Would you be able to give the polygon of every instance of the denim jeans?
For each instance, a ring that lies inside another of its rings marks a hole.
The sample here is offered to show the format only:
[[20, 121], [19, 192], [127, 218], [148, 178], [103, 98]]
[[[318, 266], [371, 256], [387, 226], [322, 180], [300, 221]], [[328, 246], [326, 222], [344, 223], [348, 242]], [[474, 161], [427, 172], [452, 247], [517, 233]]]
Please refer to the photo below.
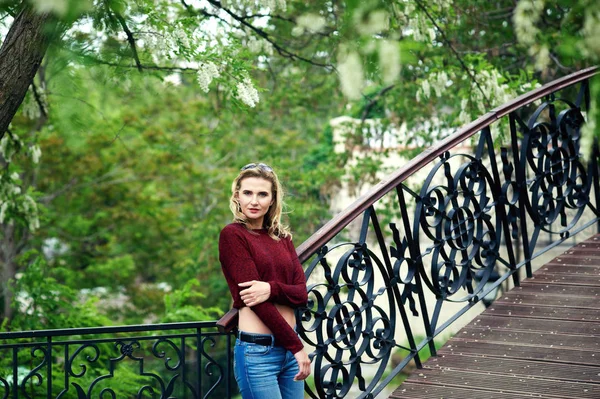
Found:
[[[234, 350], [234, 373], [243, 399], [302, 399], [304, 395], [304, 381], [294, 381], [294, 377], [299, 371], [298, 363], [290, 351], [278, 346], [266, 346], [241, 341], [237, 338]], [[265, 334], [251, 334], [260, 336]]]

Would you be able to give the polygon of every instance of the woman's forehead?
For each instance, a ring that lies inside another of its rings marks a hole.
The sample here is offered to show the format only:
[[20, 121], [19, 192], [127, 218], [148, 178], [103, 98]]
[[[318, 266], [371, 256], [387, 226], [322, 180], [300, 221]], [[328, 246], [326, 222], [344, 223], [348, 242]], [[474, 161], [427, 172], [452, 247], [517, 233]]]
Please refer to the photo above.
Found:
[[272, 183], [270, 181], [260, 177], [248, 177], [243, 179], [240, 183], [240, 190], [263, 191], [271, 191], [272, 187]]

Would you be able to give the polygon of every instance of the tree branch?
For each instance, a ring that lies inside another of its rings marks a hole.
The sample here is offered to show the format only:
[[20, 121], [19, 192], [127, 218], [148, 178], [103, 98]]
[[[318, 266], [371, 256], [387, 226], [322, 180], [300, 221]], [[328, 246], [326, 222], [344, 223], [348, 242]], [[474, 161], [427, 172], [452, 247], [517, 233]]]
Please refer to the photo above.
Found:
[[124, 18], [117, 12], [114, 13], [116, 17], [124, 31], [127, 36], [127, 39], [132, 51], [132, 54], [139, 72], [142, 72], [143, 70], [137, 51], [135, 38], [132, 33], [129, 29]]
[[395, 84], [386, 87], [379, 91], [371, 100], [365, 107], [361, 117], [361, 122], [365, 121], [367, 117], [369, 112], [372, 108], [379, 100], [385, 94], [396, 86]]
[[284, 48], [281, 46], [270, 37], [268, 33], [261, 29], [256, 27], [245, 20], [245, 17], [241, 17], [230, 10], [223, 7], [220, 1], [216, 0], [208, 0], [209, 3], [220, 8], [232, 17], [232, 18], [248, 28], [271, 44], [276, 51], [283, 57], [295, 60], [295, 59], [303, 61], [312, 65], [328, 68], [334, 68], [334, 66], [330, 64], [325, 64], [313, 61]]
[[42, 116], [44, 117], [42, 118], [47, 118], [48, 115], [42, 100], [38, 92], [37, 87], [34, 80], [31, 84], [32, 88], [32, 91], [34, 95], [35, 100], [38, 105], [39, 108]]
[[424, 5], [421, 0], [415, 0], [415, 2], [418, 6], [426, 15], [441, 35], [443, 40], [449, 47], [462, 67], [481, 93], [485, 102], [487, 107], [490, 108], [491, 106], [489, 98], [488, 98], [477, 80], [465, 63], [446, 35], [444, 30], [440, 27]]

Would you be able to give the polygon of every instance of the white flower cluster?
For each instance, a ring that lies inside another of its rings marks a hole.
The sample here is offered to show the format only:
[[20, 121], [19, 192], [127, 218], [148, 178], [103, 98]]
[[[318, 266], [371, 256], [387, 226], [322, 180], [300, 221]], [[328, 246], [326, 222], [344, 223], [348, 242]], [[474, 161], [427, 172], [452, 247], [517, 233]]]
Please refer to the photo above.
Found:
[[[30, 230], [34, 231], [40, 227], [38, 207], [33, 198], [26, 194], [22, 194], [22, 190], [18, 183], [19, 176], [15, 171], [9, 175], [2, 177], [2, 184], [0, 188], [0, 223], [4, 223], [8, 221], [8, 217], [17, 215], [26, 221]], [[8, 210], [12, 211], [9, 216]]]
[[385, 84], [390, 84], [394, 82], [400, 74], [401, 66], [401, 58], [398, 43], [391, 40], [382, 40], [379, 44], [379, 63], [382, 73], [382, 79]]
[[181, 25], [179, 25], [179, 26], [175, 28], [173, 32], [173, 36], [174, 40], [184, 47], [189, 48], [191, 47], [191, 43], [189, 38], [186, 32], [186, 29]]
[[267, 41], [263, 39], [258, 39], [254, 36], [250, 36], [247, 42], [248, 49], [252, 52], [257, 54], [264, 53], [270, 56], [273, 54], [273, 48], [272, 44]]
[[241, 101], [247, 105], [254, 108], [259, 101], [259, 97], [257, 89], [254, 86], [249, 78], [246, 78], [242, 81], [238, 82], [237, 87], [237, 92], [236, 97]]
[[486, 110], [485, 99], [489, 100], [492, 107], [500, 105], [507, 102], [516, 97], [517, 93], [513, 90], [505, 83], [500, 83], [504, 79], [500, 73], [495, 69], [488, 70], [484, 70], [477, 74], [475, 78], [478, 84], [472, 81], [470, 90], [471, 94], [469, 99], [463, 99], [461, 102], [461, 111], [458, 118], [459, 122], [463, 124], [471, 122], [474, 116], [469, 111], [469, 104], [472, 104], [471, 109], [476, 109], [479, 114], [483, 114]]
[[324, 17], [320, 15], [312, 13], [307, 13], [300, 16], [296, 19], [296, 26], [292, 30], [292, 35], [297, 37], [300, 36], [306, 32], [315, 33], [321, 32], [326, 25], [326, 21]]
[[38, 164], [39, 162], [39, 160], [42, 154], [40, 147], [37, 145], [33, 145], [29, 147], [29, 152], [31, 157], [34, 164]]
[[448, 87], [453, 86], [453, 81], [449, 75], [444, 71], [436, 72], [429, 75], [429, 77], [421, 82], [421, 88], [417, 90], [416, 98], [419, 103], [423, 98], [428, 99], [431, 95], [431, 89], [433, 89], [437, 98], [441, 97]]
[[536, 25], [541, 18], [542, 13], [544, 9], [544, 0], [525, 0], [517, 2], [517, 4], [513, 16], [513, 21], [518, 41], [525, 45], [533, 45], [535, 42], [536, 36], [539, 31], [538, 27]]
[[[384, 9], [379, 9], [368, 11], [359, 9], [353, 14], [354, 26], [359, 33], [366, 36], [377, 34], [389, 30], [389, 15]], [[365, 15], [366, 11], [369, 14]]]
[[537, 25], [541, 18], [545, 5], [543, 0], [528, 0], [518, 2], [513, 15], [513, 22], [517, 39], [520, 43], [528, 47], [528, 54], [536, 58], [535, 65], [536, 70], [544, 70], [550, 62], [550, 52], [548, 47], [544, 45], [540, 45], [536, 43], [536, 37], [540, 31]]
[[36, 9], [40, 13], [53, 13], [60, 16], [64, 16], [67, 13], [69, 4], [68, 5], [68, 0], [38, 0], [33, 3]]
[[[338, 62], [337, 69], [339, 73], [342, 93], [349, 99], [360, 99], [364, 83], [364, 74], [361, 60], [357, 52], [351, 51], [338, 57]], [[346, 52], [340, 51], [340, 55]]]
[[278, 9], [281, 11], [285, 12], [287, 9], [287, 5], [286, 0], [264, 0], [264, 5], [268, 7], [271, 11]]
[[210, 84], [214, 78], [217, 78], [221, 75], [217, 67], [213, 62], [208, 61], [203, 63], [200, 67], [197, 72], [197, 81], [201, 88], [204, 92], [208, 93]]
[[6, 133], [0, 142], [0, 154], [8, 164], [11, 162], [12, 158], [19, 149], [22, 148], [23, 144], [19, 138], [19, 137], [14, 134], [10, 135]]
[[582, 31], [584, 39], [580, 49], [584, 55], [598, 61], [600, 58], [600, 6], [596, 6], [597, 10], [589, 10], [586, 14]]

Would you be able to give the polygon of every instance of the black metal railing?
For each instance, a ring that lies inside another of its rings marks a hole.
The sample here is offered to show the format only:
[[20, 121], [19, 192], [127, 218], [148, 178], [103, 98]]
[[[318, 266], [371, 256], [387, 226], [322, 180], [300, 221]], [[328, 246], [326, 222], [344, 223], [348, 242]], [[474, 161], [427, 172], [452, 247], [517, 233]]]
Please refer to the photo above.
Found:
[[0, 399], [33, 398], [148, 398], [152, 397], [169, 398], [229, 398], [236, 389], [231, 377], [232, 361], [232, 335], [217, 332], [215, 321], [204, 322], [66, 329], [0, 333]]
[[[594, 144], [587, 161], [580, 157], [580, 133], [589, 104], [589, 79], [599, 71], [592, 67], [541, 87], [495, 109], [409, 161], [325, 225], [297, 249], [301, 261], [305, 263], [310, 305], [298, 311], [298, 330], [310, 354], [314, 370], [305, 388], [311, 398], [374, 398], [412, 361], [421, 366], [420, 350], [426, 347], [435, 355], [435, 344], [441, 333], [504, 283], [519, 284], [521, 269], [532, 275], [532, 261], [581, 231], [599, 223], [598, 145]], [[232, 397], [231, 351], [232, 335], [217, 331], [215, 322], [139, 326], [0, 333], [0, 372], [0, 399], [41, 397], [56, 398], [175, 397], [179, 398]], [[220, 320], [221, 331], [232, 331], [237, 320], [233, 311]], [[393, 353], [400, 349], [409, 354], [390, 367]], [[506, 145], [498, 145], [493, 129], [505, 134]]]
[[[581, 158], [580, 133], [589, 105], [589, 78], [598, 72], [598, 68], [589, 68], [546, 85], [493, 110], [408, 162], [328, 223], [297, 249], [302, 262], [310, 262], [306, 270], [310, 305], [300, 311], [299, 332], [312, 353], [314, 383], [307, 384], [306, 391], [312, 398], [371, 398], [378, 394], [412, 361], [421, 368], [420, 350], [427, 347], [434, 356], [436, 338], [463, 315], [504, 284], [519, 285], [521, 268], [531, 277], [532, 261], [581, 231], [598, 223], [598, 146], [590, 143], [588, 160]], [[390, 367], [390, 359], [397, 349], [408, 353], [397, 365]], [[552, 240], [539, 240], [541, 233]], [[504, 143], [496, 144], [503, 133]]]

